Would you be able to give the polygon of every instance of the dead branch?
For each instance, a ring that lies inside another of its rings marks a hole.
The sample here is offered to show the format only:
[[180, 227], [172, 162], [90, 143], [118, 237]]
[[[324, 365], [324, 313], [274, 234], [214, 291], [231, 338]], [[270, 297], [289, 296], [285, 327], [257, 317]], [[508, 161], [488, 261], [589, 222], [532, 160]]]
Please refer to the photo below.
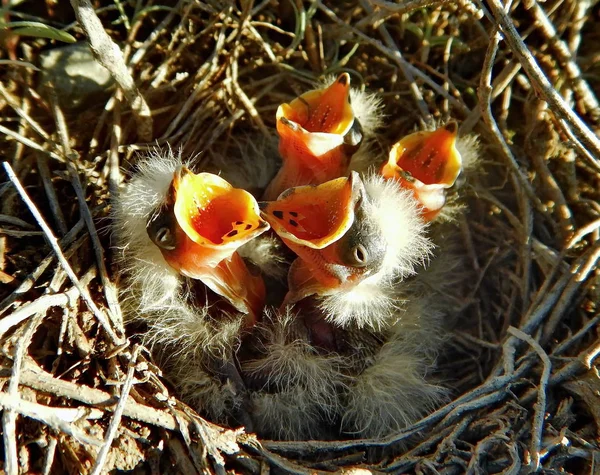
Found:
[[71, 4], [79, 22], [86, 33], [92, 51], [97, 59], [112, 75], [123, 91], [131, 107], [138, 126], [138, 135], [142, 141], [148, 142], [152, 140], [153, 134], [153, 122], [150, 108], [136, 86], [134, 81], [125, 63], [123, 55], [120, 49], [107, 34], [94, 10], [90, 0], [71, 0]]

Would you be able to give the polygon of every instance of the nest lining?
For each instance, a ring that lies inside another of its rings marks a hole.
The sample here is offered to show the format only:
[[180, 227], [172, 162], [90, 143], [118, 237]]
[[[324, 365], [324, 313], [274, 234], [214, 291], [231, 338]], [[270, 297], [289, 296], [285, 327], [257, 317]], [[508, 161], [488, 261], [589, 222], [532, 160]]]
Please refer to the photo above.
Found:
[[[122, 89], [111, 89], [109, 99], [96, 97], [87, 110], [71, 111], [28, 67], [11, 66], [2, 73], [2, 142], [15, 176], [7, 174], [2, 187], [1, 278], [2, 403], [5, 470], [94, 473], [110, 469], [183, 472], [236, 470], [248, 474], [271, 468], [293, 473], [363, 469], [398, 473], [481, 472], [515, 473], [524, 468], [580, 473], [597, 463], [598, 418], [595, 395], [600, 383], [594, 361], [597, 350], [599, 168], [596, 131], [600, 114], [593, 90], [598, 88], [593, 62], [599, 40], [593, 26], [594, 9], [585, 2], [567, 1], [551, 7], [533, 2], [513, 3], [509, 19], [497, 0], [482, 5], [473, 3], [411, 2], [400, 6], [382, 2], [348, 2], [344, 5], [292, 2], [231, 5], [183, 1], [156, 9], [143, 2], [123, 2], [123, 12], [113, 3], [98, 11], [100, 30], [85, 1], [74, 2], [80, 23], [69, 28], [82, 41], [87, 35]], [[125, 338], [108, 230], [110, 198], [140, 152], [165, 143], [202, 163], [214, 162], [213, 155], [253, 146], [257, 132], [271, 141], [275, 107], [302, 92], [322, 75], [345, 69], [383, 97], [387, 126], [379, 133], [382, 150], [422, 122], [457, 118], [462, 132], [475, 131], [482, 139], [481, 168], [469, 178], [463, 201], [466, 211], [454, 223], [476, 275], [440, 365], [440, 374], [452, 374], [453, 400], [416, 424], [383, 440], [273, 442], [209, 423], [178, 399], [144, 348]], [[49, 43], [22, 37], [13, 51], [32, 63]], [[109, 38], [121, 46], [130, 72], [106, 55]], [[76, 19], [67, 8], [53, 13], [62, 25]], [[52, 12], [32, 12], [47, 20]], [[506, 40], [497, 44], [496, 27]], [[520, 48], [521, 37], [532, 54]], [[543, 70], [531, 67], [532, 56]], [[393, 449], [409, 440], [406, 450]], [[574, 110], [586, 123], [570, 115]]]

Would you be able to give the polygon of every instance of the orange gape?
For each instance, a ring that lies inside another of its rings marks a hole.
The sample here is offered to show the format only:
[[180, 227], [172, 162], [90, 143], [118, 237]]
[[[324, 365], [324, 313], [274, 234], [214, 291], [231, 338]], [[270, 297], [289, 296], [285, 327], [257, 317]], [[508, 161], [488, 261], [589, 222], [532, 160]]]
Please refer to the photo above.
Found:
[[[264, 306], [265, 290], [263, 278], [251, 274], [245, 263], [236, 251], [239, 247], [268, 229], [268, 223], [261, 219], [257, 202], [249, 192], [235, 188], [218, 176], [208, 173], [194, 174], [183, 166], [175, 172], [170, 192], [170, 201], [162, 213], [172, 217], [165, 220], [160, 213], [148, 223], [148, 232], [159, 247], [169, 265], [185, 276], [200, 280], [214, 292], [224, 297], [238, 310], [249, 315], [250, 323], [255, 323]], [[152, 220], [162, 220], [158, 226]], [[169, 240], [165, 235], [172, 236]]]
[[263, 198], [267, 200], [274, 200], [286, 189], [299, 185], [318, 184], [346, 175], [351, 156], [358, 148], [362, 139], [362, 133], [350, 103], [350, 76], [346, 73], [342, 73], [333, 84], [326, 88], [307, 92], [290, 103], [284, 103], [277, 109], [277, 131], [280, 137], [279, 152], [282, 158], [282, 167], [265, 191]]
[[417, 201], [421, 204], [423, 218], [427, 221], [433, 220], [440, 212], [446, 202], [446, 189], [450, 188], [455, 182], [462, 169], [462, 158], [456, 147], [457, 123], [451, 122], [445, 126], [431, 132], [419, 132], [408, 135], [395, 144], [390, 151], [388, 162], [381, 168], [381, 173], [385, 178], [397, 180], [403, 188], [410, 189]]
[[369, 200], [359, 175], [354, 172], [350, 176], [332, 180], [317, 186], [301, 186], [290, 189], [282, 194], [277, 201], [268, 202], [261, 205], [264, 217], [287, 246], [299, 256], [291, 266], [288, 276], [289, 291], [284, 301], [284, 305], [293, 303], [312, 294], [325, 294], [341, 287], [353, 286], [376, 269], [382, 262], [385, 251], [382, 235], [370, 226], [371, 220], [366, 218], [362, 208]]

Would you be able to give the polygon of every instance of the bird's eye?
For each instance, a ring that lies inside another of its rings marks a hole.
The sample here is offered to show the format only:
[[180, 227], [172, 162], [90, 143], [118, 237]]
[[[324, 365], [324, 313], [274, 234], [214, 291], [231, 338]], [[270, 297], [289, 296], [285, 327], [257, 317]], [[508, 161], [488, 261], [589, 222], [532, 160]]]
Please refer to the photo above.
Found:
[[363, 130], [361, 125], [359, 121], [355, 117], [353, 124], [351, 128], [344, 137], [344, 152], [351, 156], [359, 149], [361, 144], [363, 140]]
[[171, 251], [176, 248], [176, 235], [173, 230], [175, 225], [173, 221], [174, 217], [172, 213], [167, 210], [162, 210], [150, 219], [147, 224], [146, 230], [148, 235], [154, 244], [164, 250]]
[[352, 256], [355, 262], [355, 267], [365, 267], [368, 263], [368, 252], [366, 248], [361, 244], [359, 244], [353, 248], [352, 252]]
[[157, 231], [156, 238], [157, 242], [162, 243], [160, 244], [168, 245], [170, 241], [171, 237], [171, 232], [167, 227], [163, 227]]

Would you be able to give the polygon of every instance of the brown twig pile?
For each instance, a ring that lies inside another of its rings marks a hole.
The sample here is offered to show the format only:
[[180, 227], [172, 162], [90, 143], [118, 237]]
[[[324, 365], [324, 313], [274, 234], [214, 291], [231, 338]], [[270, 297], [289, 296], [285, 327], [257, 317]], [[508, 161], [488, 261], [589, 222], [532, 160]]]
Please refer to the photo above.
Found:
[[[25, 2], [10, 15], [63, 27], [81, 41], [89, 41], [96, 60], [109, 70], [116, 84], [106, 96], [96, 95], [84, 106], [73, 110], [33, 67], [42, 51], [60, 46], [43, 39], [23, 38], [9, 46], [10, 31], [0, 31], [8, 50], [27, 62], [8, 61], [0, 73], [0, 145], [4, 156], [0, 216], [0, 378], [4, 472], [97, 473], [138, 468], [135, 473], [265, 472], [314, 473], [364, 469], [396, 473], [590, 473], [599, 467], [600, 379], [594, 360], [598, 354], [600, 227], [600, 108], [593, 90], [599, 91], [600, 7], [590, 0], [449, 1], [445, 0], [346, 0], [335, 2], [291, 0], [239, 1], [71, 0], [73, 9], [51, 2]], [[409, 428], [384, 440], [274, 442], [211, 424], [177, 399], [144, 349], [126, 338], [111, 255], [109, 202], [141, 150], [165, 144], [201, 158], [235, 149], [238, 136], [248, 134], [273, 136], [275, 107], [306, 90], [318, 77], [348, 70], [354, 82], [382, 94], [387, 124], [380, 137], [384, 148], [420, 123], [457, 118], [463, 133], [475, 132], [482, 138], [481, 164], [476, 177], [470, 177], [465, 198], [467, 212], [455, 223], [476, 274], [448, 352], [441, 360], [441, 373], [454, 388], [455, 400]], [[409, 441], [405, 453], [388, 448]]]

